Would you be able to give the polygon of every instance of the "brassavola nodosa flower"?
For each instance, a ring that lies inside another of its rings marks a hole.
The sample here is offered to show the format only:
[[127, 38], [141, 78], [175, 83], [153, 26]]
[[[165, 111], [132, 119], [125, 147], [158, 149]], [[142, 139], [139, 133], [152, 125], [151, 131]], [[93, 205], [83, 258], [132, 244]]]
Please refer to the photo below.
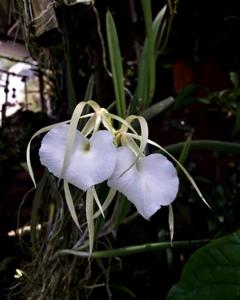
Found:
[[[108, 179], [108, 185], [125, 195], [135, 206], [140, 214], [147, 220], [163, 205], [168, 205], [172, 203], [176, 197], [179, 182], [176, 170], [170, 161], [160, 154], [153, 154], [136, 159], [136, 155], [126, 146], [117, 148], [113, 143], [113, 135], [106, 130], [100, 130], [95, 133], [88, 140], [81, 132], [77, 130], [71, 156], [66, 170], [62, 178], [85, 192], [91, 187]], [[43, 138], [39, 152], [41, 163], [52, 173], [59, 178], [61, 173], [66, 145], [67, 132], [69, 125], [64, 124], [51, 129]]]
[[[113, 174], [108, 180], [108, 185], [114, 188], [126, 196], [135, 206], [140, 215], [142, 215], [145, 219], [149, 219], [158, 210], [163, 206], [170, 205], [176, 197], [178, 190], [179, 182], [176, 170], [172, 163], [160, 154], [152, 154], [147, 156], [141, 157], [136, 160], [136, 156], [127, 146], [117, 148], [117, 162]], [[128, 167], [132, 165], [132, 167]]]
[[[116, 148], [113, 143], [113, 136], [108, 130], [100, 130], [95, 133], [88, 139], [78, 130], [76, 130], [76, 134], [71, 156], [66, 170], [63, 175], [63, 179], [84, 191], [87, 191], [90, 187], [100, 183], [108, 179], [111, 175], [114, 169], [116, 162], [116, 157], [117, 153]], [[67, 132], [70, 125], [63, 124], [52, 129], [43, 137], [39, 152], [41, 164], [48, 168], [49, 171], [59, 178], [61, 173], [66, 147]]]
[[[148, 219], [162, 207], [171, 204], [176, 198], [179, 182], [176, 170], [172, 163], [164, 156], [160, 154], [145, 155], [146, 144], [151, 144], [164, 152], [176, 162], [195, 188], [201, 198], [205, 201], [195, 182], [183, 166], [161, 146], [148, 139], [148, 128], [146, 120], [139, 116], [130, 116], [125, 120], [100, 107], [96, 102], [91, 100], [86, 102], [80, 102], [74, 110], [71, 120], [63, 122], [40, 129], [29, 142], [27, 150], [27, 162], [30, 174], [36, 187], [30, 159], [30, 147], [32, 139], [42, 133], [48, 132], [43, 138], [39, 153], [41, 163], [60, 180], [63, 179], [65, 196], [70, 213], [76, 225], [80, 227], [68, 182], [86, 192], [86, 217], [89, 235], [89, 254], [93, 251], [94, 231], [94, 219], [104, 212], [113, 200], [117, 191], [121, 192], [130, 201], [134, 204], [140, 215]], [[94, 186], [106, 180], [110, 189], [105, 200], [100, 201]], [[82, 119], [88, 119], [81, 132], [77, 129], [78, 123]], [[91, 107], [95, 111], [84, 116], [82, 113], [86, 105]], [[140, 127], [140, 134], [130, 124], [138, 120]], [[121, 124], [120, 129], [114, 129], [112, 120]], [[94, 199], [99, 209], [94, 213]]]

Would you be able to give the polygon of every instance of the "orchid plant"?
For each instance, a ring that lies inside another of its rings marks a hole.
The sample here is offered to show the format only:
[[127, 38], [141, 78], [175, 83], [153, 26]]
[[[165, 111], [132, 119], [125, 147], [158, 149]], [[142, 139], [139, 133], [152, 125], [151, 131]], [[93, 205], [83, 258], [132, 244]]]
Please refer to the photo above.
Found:
[[[147, 155], [147, 144], [152, 145], [164, 152], [176, 163], [189, 179], [204, 202], [204, 198], [192, 178], [186, 170], [174, 157], [158, 144], [148, 139], [148, 126], [146, 120], [141, 116], [132, 115], [124, 119], [100, 107], [95, 101], [90, 100], [78, 104], [75, 109], [70, 120], [45, 127], [36, 132], [30, 141], [27, 150], [27, 162], [31, 178], [36, 186], [30, 158], [30, 148], [32, 139], [42, 133], [49, 132], [43, 137], [39, 153], [41, 164], [57, 177], [60, 182], [63, 178], [63, 184], [66, 201], [71, 215], [76, 225], [80, 228], [69, 185], [73, 185], [86, 193], [86, 216], [89, 240], [89, 255], [93, 252], [94, 238], [94, 220], [101, 215], [104, 217], [104, 213], [114, 199], [117, 192], [122, 193], [128, 200], [134, 204], [139, 214], [147, 220], [163, 206], [169, 206], [175, 199], [178, 191], [179, 181], [175, 167], [166, 157], [158, 153]], [[105, 201], [99, 199], [95, 186], [107, 180], [109, 191]], [[82, 130], [78, 131], [78, 122], [84, 119], [88, 119]], [[131, 123], [139, 121], [140, 134]], [[88, 106], [94, 111], [84, 115], [83, 111]], [[94, 212], [94, 201], [96, 202], [98, 210]], [[112, 125], [116, 123], [120, 125], [117, 129]]]
[[[106, 289], [110, 300], [109, 278], [113, 257], [169, 247], [170, 243], [143, 244], [112, 249], [112, 239], [106, 235], [114, 230], [118, 225], [132, 221], [138, 212], [147, 221], [163, 206], [169, 206], [169, 219], [170, 239], [173, 240], [174, 226], [172, 203], [176, 198], [179, 186], [178, 171], [182, 171], [195, 189], [202, 200], [206, 203], [194, 180], [180, 162], [158, 144], [148, 138], [148, 123], [140, 114], [148, 120], [162, 112], [175, 101], [172, 97], [160, 101], [155, 93], [157, 60], [158, 55], [164, 53], [168, 41], [174, 15], [176, 14], [178, 1], [166, 1], [153, 20], [152, 16], [151, 1], [141, 1], [146, 37], [143, 45], [137, 51], [135, 60], [137, 67], [133, 82], [130, 86], [126, 84], [119, 39], [115, 22], [109, 10], [106, 15], [106, 30], [107, 50], [102, 43], [104, 57], [99, 57], [112, 77], [114, 97], [111, 95], [110, 109], [106, 110], [91, 100], [95, 87], [95, 69], [89, 80], [82, 103], [81, 101], [75, 108], [77, 96], [73, 83], [78, 84], [78, 78], [73, 78], [70, 61], [74, 61], [75, 57], [69, 49], [76, 46], [65, 25], [62, 30], [66, 48], [64, 50], [66, 61], [66, 100], [69, 113], [75, 107], [71, 119], [42, 128], [34, 134], [27, 147], [27, 163], [30, 175], [36, 188], [36, 182], [31, 164], [31, 142], [36, 137], [44, 133], [39, 151], [40, 161], [48, 170], [44, 173], [34, 197], [31, 218], [31, 232], [30, 236], [34, 255], [30, 267], [26, 266], [26, 271], [17, 272], [17, 276], [26, 277], [24, 292], [26, 296], [35, 299], [41, 295], [42, 299], [71, 299], [83, 291], [87, 293], [86, 299], [90, 299], [90, 294], [94, 288], [102, 285], [101, 278], [97, 273], [97, 280], [93, 275], [90, 279], [91, 262], [86, 265], [84, 260], [74, 259], [70, 261], [67, 255], [84, 258], [88, 257], [95, 258], [100, 267], [100, 273], [106, 275]], [[40, 234], [37, 242], [36, 226], [40, 220], [38, 216], [38, 209], [42, 200], [48, 203], [47, 217], [41, 218], [44, 230], [44, 240]], [[65, 204], [62, 195], [62, 190], [65, 195], [66, 203], [73, 221], [73, 229], [69, 226], [71, 219], [64, 211]], [[130, 201], [136, 208], [137, 212], [129, 216], [127, 211]], [[100, 23], [99, 17], [98, 34], [102, 38]], [[148, 153], [154, 146], [158, 152]], [[81, 70], [76, 59], [76, 70]], [[58, 178], [58, 189], [56, 185], [54, 176]], [[106, 264], [100, 260], [107, 257]], [[101, 241], [97, 245], [97, 239], [101, 237]], [[98, 15], [93, 4], [94, 14]], [[122, 290], [129, 291], [124, 285]], [[62, 75], [62, 64], [59, 70]], [[103, 98], [95, 93], [97, 98]], [[178, 158], [183, 163], [185, 159]], [[54, 175], [50, 177], [48, 171]], [[184, 155], [189, 151], [183, 151]]]

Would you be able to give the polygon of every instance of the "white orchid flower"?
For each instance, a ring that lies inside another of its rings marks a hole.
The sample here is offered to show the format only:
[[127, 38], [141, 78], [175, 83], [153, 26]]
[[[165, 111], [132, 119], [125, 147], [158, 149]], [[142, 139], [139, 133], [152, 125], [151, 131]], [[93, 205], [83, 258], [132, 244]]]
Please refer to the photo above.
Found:
[[[148, 128], [146, 120], [140, 116], [130, 116], [124, 120], [120, 117], [110, 113], [105, 109], [101, 108], [96, 102], [90, 100], [86, 102], [80, 102], [76, 107], [70, 120], [42, 128], [33, 135], [27, 147], [27, 163], [30, 175], [36, 188], [36, 182], [31, 164], [30, 151], [32, 140], [40, 134], [48, 132], [43, 138], [39, 153], [41, 163], [59, 179], [63, 179], [63, 184], [66, 201], [71, 215], [76, 225], [80, 228], [69, 183], [86, 192], [86, 216], [89, 241], [89, 256], [92, 252], [94, 241], [94, 220], [107, 209], [113, 200], [117, 190], [125, 195], [136, 207], [140, 215], [148, 219], [162, 206], [169, 205], [175, 200], [179, 183], [176, 170], [170, 161], [161, 154], [144, 155], [146, 145], [151, 144], [168, 155], [179, 167], [187, 177], [203, 201], [207, 204], [205, 200], [193, 179], [187, 171], [174, 157], [158, 144], [148, 139]], [[94, 186], [108, 179], [110, 189], [105, 199], [100, 201]], [[77, 128], [80, 119], [88, 119], [81, 133]], [[139, 122], [140, 134], [130, 124], [135, 121]], [[85, 106], [89, 107], [94, 111], [83, 116]], [[117, 131], [112, 124], [113, 120], [122, 126]], [[170, 230], [173, 226], [173, 216], [170, 212]], [[98, 207], [98, 211], [94, 212], [94, 199]], [[99, 130], [100, 126], [104, 126], [106, 130]]]
[[127, 147], [118, 147], [117, 162], [113, 173], [108, 181], [108, 185], [119, 191], [127, 197], [136, 207], [140, 215], [142, 215], [145, 219], [149, 219], [158, 210], [163, 206], [170, 205], [175, 199], [178, 190], [179, 182], [176, 170], [170, 161], [160, 154], [154, 154], [143, 157], [136, 160], [136, 155]]
[[[116, 161], [116, 147], [113, 143], [113, 136], [108, 130], [100, 130], [93, 134], [90, 139], [86, 138], [80, 131], [76, 130], [75, 140], [73, 146], [72, 153], [66, 170], [63, 175], [63, 179], [84, 191], [87, 191], [90, 187], [100, 183], [108, 179], [111, 175], [114, 169]], [[47, 167], [49, 171], [59, 178], [61, 174], [66, 148], [66, 142], [69, 125], [64, 124], [51, 129], [43, 138], [39, 152], [41, 164]]]

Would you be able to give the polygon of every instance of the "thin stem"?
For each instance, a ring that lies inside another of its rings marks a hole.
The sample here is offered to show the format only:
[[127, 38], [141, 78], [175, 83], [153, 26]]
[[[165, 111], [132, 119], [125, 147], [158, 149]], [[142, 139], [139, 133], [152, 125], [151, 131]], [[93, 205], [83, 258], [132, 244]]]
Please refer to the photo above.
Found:
[[[238, 143], [234, 143], [221, 141], [213, 140], [192, 140], [190, 144], [190, 150], [205, 150], [212, 151], [229, 153], [234, 154], [240, 154], [240, 144]], [[185, 144], [185, 142], [182, 142], [174, 144], [165, 147], [166, 150], [171, 153], [180, 153]]]
[[[178, 248], [195, 247], [199, 247], [209, 243], [210, 239], [204, 239], [202, 240], [179, 241], [172, 242], [174, 243], [168, 242], [152, 243], [142, 244], [144, 245], [139, 245], [124, 247], [116, 249], [101, 251], [99, 251], [93, 252], [91, 256], [94, 258], [105, 258], [123, 256], [134, 255], [134, 254], [150, 252], [162, 250], [164, 250], [168, 248]], [[89, 258], [89, 253], [87, 252], [79, 251], [75, 251], [70, 249], [66, 249], [65, 250], [61, 250], [55, 255], [72, 255]]]

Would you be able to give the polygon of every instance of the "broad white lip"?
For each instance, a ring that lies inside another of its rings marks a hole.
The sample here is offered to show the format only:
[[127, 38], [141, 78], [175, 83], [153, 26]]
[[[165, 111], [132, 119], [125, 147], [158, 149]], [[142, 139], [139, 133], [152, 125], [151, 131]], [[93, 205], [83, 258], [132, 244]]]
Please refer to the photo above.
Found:
[[[111, 175], [115, 167], [117, 150], [113, 143], [113, 135], [106, 130], [101, 130], [92, 135], [90, 139], [86, 139], [81, 132], [77, 130], [72, 154], [68, 166], [64, 175], [63, 174], [63, 179], [84, 191], [86, 191], [92, 186], [108, 179]], [[39, 152], [41, 164], [47, 167], [49, 171], [59, 178], [62, 168], [66, 145], [67, 133], [69, 125], [65, 125], [58, 126], [51, 130], [44, 136]]]
[[117, 149], [117, 162], [112, 175], [108, 181], [108, 185], [123, 193], [136, 207], [140, 215], [142, 215], [145, 219], [149, 219], [153, 214], [163, 206], [171, 204], [176, 197], [178, 190], [179, 182], [176, 170], [172, 163], [167, 158], [160, 154], [153, 154], [142, 158], [129, 169], [136, 159], [136, 157], [128, 147], [121, 147]]

